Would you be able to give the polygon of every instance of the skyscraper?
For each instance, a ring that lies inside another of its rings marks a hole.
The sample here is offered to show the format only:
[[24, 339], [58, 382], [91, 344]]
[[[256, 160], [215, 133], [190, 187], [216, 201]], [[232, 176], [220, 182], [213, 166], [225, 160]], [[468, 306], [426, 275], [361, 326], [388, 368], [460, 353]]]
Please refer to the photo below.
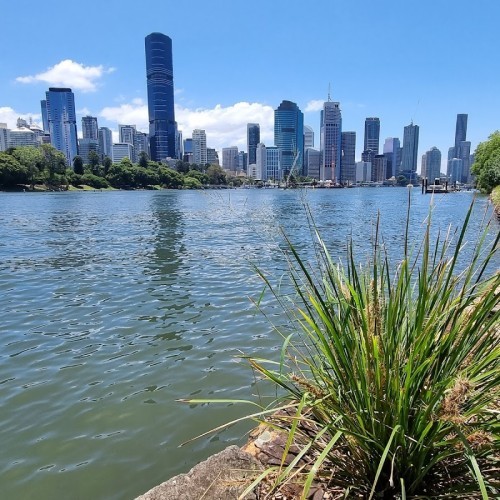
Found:
[[75, 108], [74, 95], [70, 88], [50, 88], [46, 93], [46, 102], [47, 114], [51, 144], [58, 150], [65, 154], [68, 164], [71, 165], [74, 157], [78, 155], [76, 117]]
[[192, 134], [193, 158], [193, 163], [200, 165], [205, 165], [207, 162], [207, 150], [206, 135], [205, 130], [195, 129]]
[[339, 179], [341, 160], [341, 142], [342, 120], [339, 102], [333, 102], [329, 100], [324, 103], [321, 113], [320, 134], [321, 168], [320, 176], [322, 180], [335, 180]]
[[379, 154], [380, 123], [380, 119], [377, 117], [369, 117], [365, 119], [364, 140], [364, 151], [372, 150], [374, 156]]
[[355, 159], [356, 139], [356, 132], [352, 131], [341, 132], [341, 150], [342, 148], [340, 174], [339, 179], [342, 184], [350, 183], [354, 183], [356, 176], [356, 163]]
[[151, 160], [160, 161], [168, 157], [175, 158], [176, 152], [176, 133], [177, 125], [175, 121], [172, 50], [172, 40], [166, 35], [159, 33], [152, 33], [145, 38], [145, 46], [147, 81], [148, 99], [149, 127]]
[[419, 129], [418, 125], [413, 125], [413, 121], [411, 124], [404, 127], [403, 147], [402, 156], [402, 169], [403, 171], [415, 173], [417, 168], [418, 145], [419, 137]]
[[98, 129], [99, 143], [99, 154], [102, 161], [106, 156], [110, 158], [112, 157], [112, 133], [110, 129], [106, 127], [102, 127]]
[[49, 133], [49, 129], [47, 111], [47, 101], [45, 100], [41, 100], [41, 111], [42, 117], [43, 129], [45, 133]]
[[304, 125], [304, 149], [310, 148], [314, 148], [314, 132], [312, 128], [313, 127], [307, 126], [309, 125]]
[[256, 164], [256, 154], [257, 146], [260, 142], [260, 125], [255, 123], [247, 123], [247, 144], [248, 160], [248, 164]]
[[460, 159], [460, 144], [462, 141], [466, 141], [468, 114], [457, 114], [456, 124], [455, 139], [455, 157]]
[[284, 100], [274, 112], [274, 141], [280, 152], [281, 171], [282, 179], [286, 179], [295, 163], [295, 175], [302, 174], [303, 166], [304, 149], [303, 144], [304, 139], [303, 124], [303, 114], [295, 102]]
[[401, 153], [400, 142], [399, 138], [393, 138], [391, 137], [386, 139], [383, 148], [383, 153], [387, 159], [387, 170], [386, 174], [388, 178], [393, 177], [391, 176], [397, 177], [401, 168]]
[[437, 147], [433, 147], [428, 151], [424, 155], [423, 161], [425, 165], [425, 171], [426, 172], [422, 171], [422, 176], [428, 179], [429, 184], [434, 184], [435, 179], [440, 179], [441, 163], [441, 152]]
[[83, 116], [82, 119], [82, 137], [85, 139], [89, 139], [98, 140], [98, 130], [97, 117], [89, 116]]
[[238, 146], [232, 146], [230, 147], [222, 148], [222, 165], [225, 170], [229, 170], [235, 172], [238, 168]]

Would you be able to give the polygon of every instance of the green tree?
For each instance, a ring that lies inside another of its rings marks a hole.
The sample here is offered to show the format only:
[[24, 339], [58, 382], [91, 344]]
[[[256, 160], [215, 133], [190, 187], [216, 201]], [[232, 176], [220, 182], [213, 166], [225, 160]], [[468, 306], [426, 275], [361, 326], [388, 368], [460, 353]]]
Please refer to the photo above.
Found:
[[59, 179], [55, 174], [64, 174], [66, 167], [66, 158], [64, 154], [56, 149], [52, 145], [46, 144], [42, 144], [41, 149], [44, 156], [44, 161], [45, 169], [47, 170], [49, 179], [52, 183], [53, 182], [59, 183]]
[[100, 173], [100, 160], [99, 156], [97, 152], [93, 150], [91, 150], [88, 155], [88, 164], [93, 175], [97, 175], [97, 177]]
[[[176, 170], [179, 172], [184, 174], [188, 172], [190, 169], [190, 164], [181, 160], [178, 160], [176, 164]], [[192, 168], [194, 166], [192, 165], [191, 165]]]
[[184, 179], [184, 187], [187, 189], [201, 189], [202, 185], [200, 181], [194, 177], [186, 176]]
[[84, 171], [84, 165], [81, 156], [77, 155], [73, 160], [73, 168], [74, 172], [78, 175], [83, 175]]
[[203, 185], [209, 184], [209, 176], [203, 173], [198, 170], [191, 170], [185, 174], [185, 177], [191, 177], [196, 179]]
[[226, 174], [224, 170], [218, 165], [210, 165], [207, 169], [206, 173], [209, 179], [209, 183], [212, 185], [221, 185], [226, 184]]
[[479, 144], [476, 149], [475, 154], [475, 161], [472, 167], [471, 171], [476, 177], [476, 183], [478, 188], [483, 192], [490, 193], [496, 186], [500, 185], [500, 131], [497, 131], [489, 136], [488, 140]]
[[147, 169], [149, 166], [149, 158], [146, 152], [145, 151], [141, 151], [139, 155], [139, 166], [145, 169]]
[[35, 183], [40, 182], [40, 183], [44, 182], [44, 177], [40, 174], [43, 172], [45, 164], [45, 160], [43, 152], [40, 148], [32, 146], [21, 146], [16, 148], [12, 148], [10, 152], [19, 162], [22, 165], [28, 170], [28, 181], [33, 191]]
[[28, 169], [15, 158], [15, 157], [4, 152], [0, 152], [0, 186], [7, 188], [13, 187], [19, 184], [25, 184], [28, 180]]
[[134, 173], [132, 164], [128, 158], [124, 158], [119, 164], [113, 164], [109, 170], [106, 178], [113, 187], [124, 189], [134, 187], [135, 185]]
[[104, 173], [105, 177], [108, 173], [113, 164], [112, 160], [109, 156], [105, 156], [103, 160], [103, 165]]
[[159, 182], [165, 187], [171, 189], [178, 189], [184, 185], [184, 180], [182, 174], [181, 174], [175, 170], [165, 167], [159, 167], [158, 172]]

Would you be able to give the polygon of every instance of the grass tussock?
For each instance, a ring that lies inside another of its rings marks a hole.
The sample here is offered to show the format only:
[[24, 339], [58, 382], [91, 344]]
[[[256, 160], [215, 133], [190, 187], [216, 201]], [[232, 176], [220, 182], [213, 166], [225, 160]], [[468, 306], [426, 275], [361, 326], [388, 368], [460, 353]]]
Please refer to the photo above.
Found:
[[290, 481], [300, 484], [301, 498], [307, 498], [319, 483], [324, 491], [341, 492], [341, 497], [380, 498], [493, 498], [499, 495], [499, 405], [500, 273], [490, 271], [499, 246], [499, 235], [492, 241], [486, 237], [486, 231], [479, 236], [467, 266], [459, 268], [459, 259], [467, 234], [472, 205], [463, 226], [455, 232], [431, 238], [430, 216], [422, 240], [416, 244], [409, 241], [408, 227], [400, 262], [395, 266], [389, 262], [377, 222], [371, 259], [360, 267], [350, 244], [344, 265], [333, 262], [325, 243], [311, 222], [316, 240], [316, 263], [305, 262], [291, 241], [284, 236], [289, 260], [289, 277], [295, 290], [294, 299], [282, 296], [262, 271], [261, 276], [291, 317], [294, 331], [285, 333], [280, 360], [250, 359], [251, 366], [266, 379], [280, 387], [279, 398], [262, 413], [274, 412], [273, 425], [287, 432], [286, 455], [292, 446], [299, 446], [298, 459], [290, 465], [284, 464], [265, 476], [276, 478], [266, 490], [269, 497]]

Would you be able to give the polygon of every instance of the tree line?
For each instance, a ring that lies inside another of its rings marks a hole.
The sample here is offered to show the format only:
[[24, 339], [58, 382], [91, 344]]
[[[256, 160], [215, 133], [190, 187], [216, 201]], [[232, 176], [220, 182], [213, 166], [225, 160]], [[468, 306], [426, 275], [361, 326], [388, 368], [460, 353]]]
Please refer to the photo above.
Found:
[[47, 143], [39, 147], [29, 146], [14, 147], [0, 153], [0, 189], [12, 189], [27, 188], [33, 190], [38, 186], [49, 189], [67, 189], [71, 186], [78, 187], [86, 185], [96, 189], [116, 188], [121, 189], [148, 189], [161, 187], [175, 189], [200, 189], [204, 187], [225, 185], [238, 186], [245, 182], [240, 178], [228, 175], [219, 165], [200, 165], [177, 161], [175, 170], [161, 163], [151, 161], [145, 152], [141, 152], [138, 163], [134, 164], [127, 157], [115, 164], [108, 156], [102, 160], [94, 150], [89, 153], [87, 164], [79, 155], [74, 158], [72, 168], [68, 167], [65, 155]]

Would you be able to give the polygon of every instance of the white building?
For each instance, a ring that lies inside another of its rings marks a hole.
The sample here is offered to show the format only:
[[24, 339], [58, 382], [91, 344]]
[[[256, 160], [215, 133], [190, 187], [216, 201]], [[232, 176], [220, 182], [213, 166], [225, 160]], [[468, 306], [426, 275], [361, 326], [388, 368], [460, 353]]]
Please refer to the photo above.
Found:
[[7, 123], [0, 123], [0, 151], [4, 151], [8, 149], [10, 140], [10, 131], [7, 127]]
[[370, 182], [372, 174], [371, 173], [371, 162], [370, 162], [361, 161], [356, 163], [356, 182], [364, 183], [365, 182]]
[[133, 163], [137, 163], [136, 152], [136, 125], [128, 125], [118, 124], [119, 132], [119, 143], [126, 143], [131, 144], [134, 148], [133, 153], [134, 157], [130, 158]]
[[40, 142], [36, 133], [30, 129], [26, 127], [21, 127], [10, 131], [9, 147], [28, 146], [39, 146]]
[[307, 125], [304, 125], [304, 150], [308, 148], [314, 148], [314, 133], [313, 128]]
[[112, 146], [112, 159], [113, 163], [119, 163], [123, 159], [128, 157], [131, 161], [134, 156], [134, 146], [129, 143], [114, 143]]
[[281, 157], [279, 148], [276, 146], [272, 146], [270, 147], [266, 147], [266, 179], [268, 180], [279, 181], [281, 177]]
[[208, 162], [207, 159], [207, 146], [206, 135], [205, 130], [195, 129], [192, 134], [193, 155], [193, 159], [194, 163], [200, 165], [204, 165]]

